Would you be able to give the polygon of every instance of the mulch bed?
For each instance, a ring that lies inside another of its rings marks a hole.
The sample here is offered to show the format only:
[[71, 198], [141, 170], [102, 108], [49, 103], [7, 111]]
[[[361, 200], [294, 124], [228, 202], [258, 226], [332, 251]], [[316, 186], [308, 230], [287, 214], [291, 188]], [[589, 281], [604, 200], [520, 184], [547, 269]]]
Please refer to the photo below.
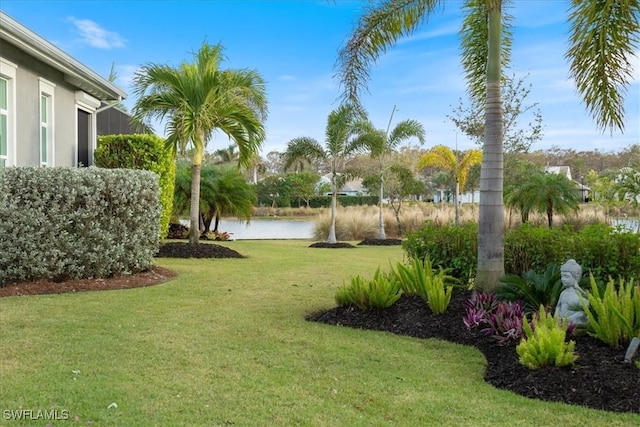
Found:
[[74, 292], [125, 289], [150, 286], [160, 284], [176, 275], [173, 271], [160, 267], [155, 266], [148, 270], [135, 274], [103, 279], [77, 279], [58, 282], [51, 280], [39, 280], [30, 282], [10, 283], [0, 288], [0, 297], [19, 296], [42, 294], [56, 294]]
[[424, 301], [419, 298], [402, 296], [398, 302], [388, 309], [363, 312], [356, 308], [339, 307], [309, 315], [306, 320], [361, 329], [385, 331], [420, 338], [437, 338], [478, 348], [484, 355], [487, 361], [485, 380], [497, 388], [509, 390], [523, 396], [549, 401], [556, 401], [610, 411], [640, 413], [640, 370], [632, 363], [624, 363], [625, 348], [614, 349], [589, 336], [571, 337], [576, 342], [575, 350], [579, 357], [574, 366], [561, 368], [555, 367], [530, 370], [520, 364], [515, 349], [516, 343], [499, 347], [493, 338], [481, 334], [478, 330], [468, 331], [463, 324], [464, 304], [472, 292], [455, 290], [447, 313], [440, 315], [433, 315]]
[[355, 248], [355, 246], [349, 243], [345, 242], [330, 243], [324, 242], [315, 242], [308, 247], [313, 248]]
[[157, 257], [168, 258], [246, 258], [236, 251], [220, 245], [206, 243], [202, 243], [197, 245], [191, 245], [187, 243], [178, 242], [162, 243], [156, 256]]
[[384, 246], [390, 246], [401, 245], [403, 240], [399, 239], [385, 238], [387, 239], [366, 239], [358, 243], [358, 245], [363, 245]]

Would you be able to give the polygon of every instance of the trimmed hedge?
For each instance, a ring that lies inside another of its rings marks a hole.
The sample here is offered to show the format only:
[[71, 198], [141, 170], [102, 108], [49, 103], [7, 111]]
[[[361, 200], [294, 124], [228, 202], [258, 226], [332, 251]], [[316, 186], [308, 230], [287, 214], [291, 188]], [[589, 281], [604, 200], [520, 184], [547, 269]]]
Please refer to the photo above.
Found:
[[139, 272], [149, 268], [158, 249], [159, 220], [160, 214], [158, 176], [152, 172], [120, 169], [19, 167], [5, 169], [0, 179], [0, 285], [8, 282], [34, 280], [43, 278], [57, 280], [84, 278], [103, 278]]
[[[531, 270], [542, 273], [550, 263], [560, 265], [570, 258], [575, 259], [582, 267], [585, 272], [590, 271], [599, 282], [606, 282], [611, 277], [640, 278], [640, 238], [637, 233], [621, 230], [605, 224], [595, 224], [586, 226], [577, 232], [567, 227], [554, 229], [524, 225], [517, 229], [508, 230], [505, 234], [505, 273], [519, 275]], [[450, 269], [451, 274], [466, 283], [470, 278], [475, 277], [477, 265], [477, 224], [471, 223], [458, 227], [452, 226], [437, 226], [431, 222], [427, 222], [417, 232], [409, 234], [402, 244], [409, 257], [430, 258], [435, 266]]]
[[162, 206], [162, 213], [160, 224], [159, 237], [163, 240], [167, 235], [172, 214], [176, 169], [175, 159], [171, 150], [166, 149], [165, 140], [155, 135], [147, 134], [134, 134], [132, 135], [108, 135], [98, 137], [98, 145], [94, 154], [96, 166], [110, 169], [119, 168], [149, 170], [159, 175], [160, 197], [160, 202]]

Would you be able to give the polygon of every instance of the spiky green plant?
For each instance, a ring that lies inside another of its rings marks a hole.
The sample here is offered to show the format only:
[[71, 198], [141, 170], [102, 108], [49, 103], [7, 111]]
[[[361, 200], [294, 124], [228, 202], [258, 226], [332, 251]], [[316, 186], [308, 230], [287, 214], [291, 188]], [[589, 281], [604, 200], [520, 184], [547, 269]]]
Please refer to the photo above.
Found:
[[359, 275], [353, 277], [349, 284], [344, 283], [337, 291], [335, 296], [336, 302], [339, 306], [354, 305], [364, 311], [375, 309], [386, 308], [392, 305], [400, 298], [401, 294], [400, 284], [395, 275], [382, 273], [379, 266], [372, 279], [368, 280]]
[[593, 276], [590, 275], [591, 290], [587, 292], [587, 298], [582, 300], [582, 306], [588, 320], [587, 331], [593, 336], [613, 347], [618, 347], [627, 343], [635, 336], [640, 336], [640, 286], [634, 284], [633, 280], [620, 279], [617, 288], [614, 280], [610, 279], [602, 293]]
[[530, 369], [537, 369], [546, 366], [566, 366], [572, 364], [577, 358], [574, 352], [575, 341], [565, 342], [568, 325], [568, 321], [565, 317], [560, 321], [558, 317], [547, 313], [544, 306], [540, 305], [538, 312], [533, 317], [533, 328], [524, 316], [523, 327], [525, 332], [525, 336], [521, 341], [516, 348], [520, 363]]
[[446, 270], [441, 268], [435, 271], [429, 258], [427, 257], [423, 262], [416, 258], [408, 265], [399, 262], [393, 272], [399, 281], [402, 291], [407, 295], [417, 295], [427, 302], [431, 310], [435, 314], [441, 314], [445, 312], [450, 302], [453, 286], [452, 284], [453, 278], [447, 275]]

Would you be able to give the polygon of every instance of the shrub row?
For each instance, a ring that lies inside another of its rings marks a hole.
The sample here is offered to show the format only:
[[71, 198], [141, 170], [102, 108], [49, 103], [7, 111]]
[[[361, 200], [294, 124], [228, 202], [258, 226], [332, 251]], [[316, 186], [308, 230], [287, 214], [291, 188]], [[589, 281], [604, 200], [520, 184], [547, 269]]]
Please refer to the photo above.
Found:
[[[529, 270], [542, 271], [550, 264], [561, 264], [571, 257], [582, 266], [584, 271], [590, 271], [599, 282], [606, 282], [609, 277], [633, 277], [640, 278], [640, 240], [637, 233], [621, 230], [605, 224], [593, 224], [576, 231], [567, 228], [551, 229], [526, 225], [517, 229], [507, 230], [504, 243], [505, 265], [505, 273], [510, 274], [521, 275]], [[474, 277], [477, 265], [477, 224], [471, 223], [461, 226], [438, 226], [428, 221], [419, 231], [409, 234], [403, 245], [409, 256], [422, 259], [429, 257], [435, 266], [449, 269], [452, 275], [465, 282]]]
[[98, 137], [98, 146], [94, 154], [96, 166], [113, 169], [120, 168], [148, 170], [159, 175], [160, 201], [162, 207], [162, 213], [160, 223], [159, 238], [166, 238], [172, 213], [176, 172], [176, 166], [173, 151], [166, 147], [165, 140], [155, 135], [145, 134], [136, 134], [132, 135], [107, 135]]
[[0, 180], [0, 285], [13, 281], [23, 281], [44, 278], [59, 280], [71, 278], [101, 278], [142, 271], [150, 266], [158, 247], [160, 207], [158, 197], [159, 191], [157, 174], [147, 171], [89, 168], [52, 168], [20, 167], [5, 169]]

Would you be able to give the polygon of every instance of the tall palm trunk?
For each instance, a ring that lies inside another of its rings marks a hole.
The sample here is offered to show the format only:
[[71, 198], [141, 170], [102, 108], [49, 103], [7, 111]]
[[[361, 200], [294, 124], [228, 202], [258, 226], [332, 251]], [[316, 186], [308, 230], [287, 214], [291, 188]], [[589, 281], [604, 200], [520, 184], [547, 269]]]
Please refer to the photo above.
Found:
[[383, 163], [384, 161], [381, 155], [380, 166], [380, 177], [379, 200], [379, 212], [378, 235], [378, 239], [382, 240], [386, 240], [386, 235], [384, 227], [383, 207], [384, 189], [384, 174]]
[[200, 228], [199, 218], [200, 219], [199, 211], [200, 193], [201, 169], [203, 154], [203, 149], [201, 144], [195, 144], [194, 154], [192, 160], [192, 174], [191, 193], [190, 216], [189, 245], [195, 245], [199, 244]]
[[459, 226], [459, 194], [460, 188], [459, 181], [460, 180], [456, 179], [455, 188], [454, 200], [455, 206], [454, 213], [455, 211], [455, 217], [454, 221], [456, 227]]
[[332, 172], [331, 182], [332, 192], [330, 224], [329, 234], [328, 238], [327, 243], [332, 244], [337, 243], [336, 232], [336, 217], [337, 195], [337, 190], [336, 174], [335, 169]]
[[498, 284], [499, 279], [504, 273], [504, 220], [503, 191], [503, 159], [501, 91], [500, 87], [501, 69], [501, 0], [490, 1], [489, 18], [489, 46], [487, 64], [487, 89], [485, 115], [485, 136], [482, 161], [480, 183], [479, 226], [478, 245], [478, 260], [476, 280], [476, 287], [488, 291], [493, 290]]

